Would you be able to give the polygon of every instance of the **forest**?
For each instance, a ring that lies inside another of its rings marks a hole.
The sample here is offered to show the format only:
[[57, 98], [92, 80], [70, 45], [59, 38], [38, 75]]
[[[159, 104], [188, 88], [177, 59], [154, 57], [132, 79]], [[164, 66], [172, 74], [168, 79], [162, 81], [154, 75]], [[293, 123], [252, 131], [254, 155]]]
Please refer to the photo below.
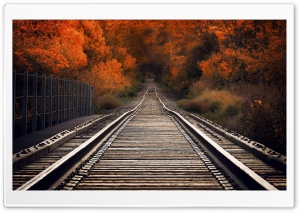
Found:
[[113, 105], [118, 106], [118, 99], [132, 97], [139, 89], [141, 84], [150, 76], [160, 83], [165, 91], [174, 94], [177, 99], [178, 106], [190, 112], [198, 113], [230, 129], [238, 132], [270, 147], [284, 154], [286, 153], [286, 21], [280, 20], [14, 20], [13, 25], [13, 69], [20, 73], [25, 71], [78, 80], [91, 84], [95, 89], [95, 104], [100, 105], [107, 101], [116, 101]]

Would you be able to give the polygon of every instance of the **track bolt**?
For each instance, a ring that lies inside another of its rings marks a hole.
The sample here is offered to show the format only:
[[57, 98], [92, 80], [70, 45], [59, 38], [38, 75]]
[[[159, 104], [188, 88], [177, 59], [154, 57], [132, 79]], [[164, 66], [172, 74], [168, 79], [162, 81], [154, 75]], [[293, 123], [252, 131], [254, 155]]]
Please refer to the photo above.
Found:
[[24, 150], [20, 153], [23, 154], [27, 154], [27, 152], [28, 151]]

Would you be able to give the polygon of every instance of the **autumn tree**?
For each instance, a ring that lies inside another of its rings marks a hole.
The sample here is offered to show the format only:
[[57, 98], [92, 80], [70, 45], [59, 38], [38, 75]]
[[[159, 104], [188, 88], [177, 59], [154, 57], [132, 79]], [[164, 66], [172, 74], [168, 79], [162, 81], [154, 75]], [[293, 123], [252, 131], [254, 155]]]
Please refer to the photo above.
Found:
[[56, 43], [53, 40], [53, 38], [58, 37], [60, 33], [59, 21], [35, 21], [17, 20], [13, 22], [13, 46], [14, 60], [13, 65], [15, 70], [22, 71], [36, 71], [42, 73], [47, 73], [52, 74], [58, 72], [70, 66], [66, 58], [61, 54], [49, 49]]
[[[286, 21], [282, 20], [14, 20], [13, 25], [13, 68], [18, 71], [26, 71], [42, 73], [79, 80], [95, 86], [95, 95], [99, 96], [106, 93], [121, 95], [132, 93], [138, 88], [139, 81], [148, 76], [152, 76], [179, 96], [184, 97], [190, 92], [200, 94], [196, 90], [210, 89], [229, 90], [243, 99], [241, 113], [232, 113], [244, 118], [251, 127], [252, 132], [259, 132], [257, 139], [261, 135], [268, 140], [276, 140], [278, 144], [285, 139], [286, 95]], [[268, 124], [264, 124], [262, 120], [268, 120]], [[231, 120], [238, 119], [230, 116]], [[270, 136], [268, 132], [277, 136]], [[247, 131], [246, 125], [243, 131]], [[258, 126], [264, 126], [261, 130]]]
[[[104, 23], [109, 27], [109, 21], [81, 20], [17, 20], [13, 22], [13, 37], [14, 69], [18, 71], [28, 71], [60, 76], [62, 78], [70, 78], [79, 80], [91, 84], [95, 87], [99, 88], [95, 90], [97, 95], [107, 92], [121, 92], [132, 87], [135, 82], [135, 78], [138, 74], [137, 70], [136, 59], [128, 51], [124, 43], [126, 32], [120, 35], [116, 41], [112, 42], [113, 35], [106, 39], [102, 28]], [[122, 22], [116, 25], [112, 24], [113, 29], [112, 32], [115, 33], [122, 27]], [[101, 89], [98, 84], [99, 80], [103, 85]]]

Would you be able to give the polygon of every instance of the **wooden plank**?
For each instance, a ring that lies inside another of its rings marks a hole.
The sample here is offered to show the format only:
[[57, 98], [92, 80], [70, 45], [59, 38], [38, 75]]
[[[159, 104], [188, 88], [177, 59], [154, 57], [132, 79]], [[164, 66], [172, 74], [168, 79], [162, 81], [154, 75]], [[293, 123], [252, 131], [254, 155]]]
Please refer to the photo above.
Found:
[[173, 121], [164, 113], [163, 114], [157, 101], [154, 96], [145, 100], [145, 106], [139, 112], [125, 127], [115, 139], [115, 140], [101, 157], [101, 160], [92, 167], [89, 171], [88, 177], [82, 179], [77, 188], [79, 189], [152, 189], [150, 188], [162, 189], [166, 188], [173, 189], [195, 188], [206, 189], [223, 189], [217, 180], [184, 137], [175, 125]]

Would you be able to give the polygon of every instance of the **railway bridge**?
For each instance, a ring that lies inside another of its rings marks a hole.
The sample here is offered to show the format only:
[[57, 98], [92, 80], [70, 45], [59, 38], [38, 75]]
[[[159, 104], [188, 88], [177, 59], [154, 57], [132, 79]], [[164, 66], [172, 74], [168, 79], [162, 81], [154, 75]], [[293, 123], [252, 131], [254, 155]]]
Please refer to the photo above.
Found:
[[[79, 118], [54, 126], [55, 130], [44, 130], [46, 136], [40, 138], [26, 145], [15, 145], [13, 156], [13, 190], [20, 190], [286, 190], [286, 157], [257, 142], [222, 127], [200, 116], [186, 113], [178, 110], [154, 82], [147, 82], [147, 86], [130, 105], [111, 114], [87, 116]], [[25, 139], [33, 141], [34, 134], [27, 134]]]

